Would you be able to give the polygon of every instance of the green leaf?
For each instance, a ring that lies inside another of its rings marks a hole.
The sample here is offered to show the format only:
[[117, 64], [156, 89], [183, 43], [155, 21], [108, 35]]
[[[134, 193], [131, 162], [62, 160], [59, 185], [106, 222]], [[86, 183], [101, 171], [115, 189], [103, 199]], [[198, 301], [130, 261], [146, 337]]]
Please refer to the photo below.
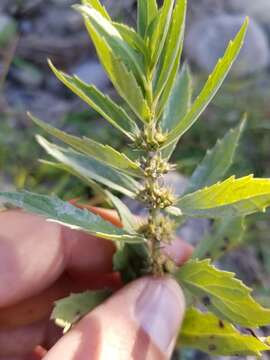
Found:
[[244, 327], [252, 327], [265, 326], [270, 324], [270, 310], [264, 308], [256, 302], [250, 295], [251, 290], [240, 281], [235, 278], [233, 273], [222, 271], [211, 265], [209, 260], [190, 260], [176, 273], [176, 277], [183, 287], [188, 289], [192, 295], [196, 296], [208, 309], [223, 319], [227, 320]]
[[138, 223], [136, 218], [131, 212], [127, 206], [117, 197], [108, 191], [106, 191], [107, 196], [109, 200], [110, 200], [117, 211], [121, 220], [123, 227], [128, 233], [132, 233], [136, 232], [136, 228], [138, 227]]
[[145, 83], [144, 67], [142, 59], [126, 41], [125, 42], [118, 30], [114, 26], [112, 22], [108, 20], [104, 17], [97, 11], [93, 8], [88, 6], [82, 5], [74, 5], [74, 8], [82, 14], [86, 22], [90, 24], [95, 30], [98, 35], [103, 38], [118, 58], [122, 60], [126, 65], [130, 71], [134, 74], [139, 84], [143, 87]]
[[192, 97], [192, 81], [189, 67], [185, 63], [180, 72], [177, 76], [175, 83], [173, 87], [172, 92], [162, 118], [160, 122], [160, 125], [163, 131], [170, 131], [176, 126], [180, 119], [184, 117], [188, 110], [190, 109]]
[[82, 0], [82, 4], [88, 6], [92, 7], [96, 10], [104, 17], [108, 20], [111, 20], [110, 16], [103, 5], [101, 4], [99, 0]]
[[99, 196], [99, 200], [100, 199], [105, 201], [106, 197], [105, 189], [101, 186], [95, 181], [90, 178], [87, 178], [82, 175], [78, 172], [75, 171], [72, 167], [62, 163], [58, 163], [41, 159], [38, 161], [43, 164], [54, 168], [55, 169], [67, 172], [72, 175], [76, 177], [87, 184], [93, 191], [95, 195]]
[[156, 79], [156, 83], [154, 87], [154, 96], [156, 102], [159, 98], [170, 78], [171, 71], [173, 70], [177, 56], [181, 58], [181, 54], [183, 46], [185, 24], [187, 4], [187, 0], [177, 0], [172, 17], [171, 23], [168, 35], [163, 51], [162, 50], [160, 65], [157, 74]]
[[127, 25], [115, 22], [112, 23], [119, 32], [124, 40], [132, 47], [143, 54], [145, 58], [146, 61], [149, 61], [149, 52], [147, 47], [144, 41], [133, 28], [127, 26]]
[[49, 142], [41, 136], [37, 136], [38, 143], [44, 148], [47, 153], [59, 161], [62, 164], [59, 164], [62, 169], [64, 164], [64, 169], [79, 177], [83, 180], [90, 183], [91, 187], [93, 180], [102, 184], [116, 191], [118, 191], [127, 196], [134, 198], [141, 187], [139, 183], [132, 178], [94, 159], [79, 153], [71, 149], [66, 149]]
[[52, 313], [51, 317], [57, 325], [64, 328], [64, 333], [69, 330], [72, 326], [96, 307], [102, 303], [109, 295], [109, 291], [85, 291], [87, 292], [76, 294], [72, 294], [69, 296], [55, 302], [55, 306]]
[[237, 217], [244, 216], [261, 211], [265, 212], [266, 208], [270, 205], [270, 179], [253, 178], [253, 174], [245, 177], [237, 179], [233, 176], [224, 181], [185, 196], [178, 201], [178, 206], [184, 215], [199, 217], [217, 218], [227, 216]]
[[239, 245], [242, 241], [245, 228], [245, 222], [244, 218], [238, 217], [224, 217], [224, 218], [216, 220], [214, 227], [211, 233], [206, 235], [200, 242], [193, 252], [193, 258], [202, 259], [206, 257], [216, 260], [226, 252], [234, 248]]
[[[188, 66], [184, 65], [180, 73], [177, 77], [173, 88], [167, 105], [165, 108], [163, 116], [160, 122], [160, 126], [164, 132], [173, 130], [172, 129], [176, 126], [180, 119], [182, 119], [190, 109], [192, 97], [192, 81], [190, 71]], [[163, 157], [169, 159], [175, 148], [177, 141], [175, 141], [168, 146], [162, 151]]]
[[[111, 81], [121, 97], [126, 101], [134, 112], [143, 122], [147, 122], [150, 117], [150, 110], [143, 94], [143, 89], [139, 85], [133, 73], [113, 50], [106, 40], [96, 29], [89, 20], [86, 19], [85, 23], [90, 36], [93, 42], [100, 60]], [[119, 39], [122, 39], [121, 34]]]
[[164, 107], [168, 105], [167, 104], [169, 97], [171, 96], [172, 90], [175, 84], [176, 78], [177, 77], [180, 65], [180, 57], [181, 51], [179, 51], [179, 53], [176, 58], [173, 69], [169, 75], [169, 78], [157, 105], [156, 112], [156, 119], [160, 119], [163, 113], [164, 109]]
[[117, 151], [113, 148], [107, 145], [104, 145], [86, 137], [80, 138], [66, 133], [49, 125], [35, 117], [30, 114], [29, 115], [33, 122], [43, 129], [48, 133], [54, 136], [62, 141], [67, 144], [71, 146], [78, 151], [90, 156], [94, 158], [99, 161], [103, 162], [108, 165], [130, 175], [134, 176], [143, 177], [143, 172], [139, 165], [135, 162], [131, 160], [124, 154]]
[[125, 243], [122, 247], [121, 244], [118, 246], [117, 250], [114, 255], [113, 260], [113, 270], [121, 273], [121, 277], [124, 283], [128, 283], [141, 277], [149, 274], [149, 270], [151, 265], [151, 261], [147, 244], [129, 244]]
[[167, 37], [170, 26], [174, 4], [174, 0], [164, 0], [163, 6], [159, 11], [155, 25], [150, 41], [151, 63], [151, 68], [153, 69], [157, 63], [164, 47], [165, 42]]
[[215, 146], [212, 150], [208, 150], [205, 157], [193, 173], [188, 187], [186, 193], [193, 192], [199, 189], [213, 184], [222, 179], [232, 164], [239, 141], [241, 135], [245, 127], [246, 121], [246, 115], [244, 119], [238, 127], [229, 131], [222, 140], [218, 140]]
[[125, 110], [119, 106], [107, 96], [101, 93], [95, 86], [87, 84], [75, 76], [70, 76], [61, 71], [57, 70], [49, 60], [49, 65], [52, 70], [58, 79], [63, 83], [73, 92], [77, 95], [109, 122], [111, 124], [119, 130], [121, 131], [132, 140], [134, 140], [134, 134], [137, 134], [139, 131], [137, 126], [134, 120], [132, 120]]
[[12, 193], [6, 192], [0, 192], [0, 197], [3, 201], [15, 206], [22, 208], [29, 212], [38, 214], [50, 220], [64, 225], [72, 229], [81, 230], [100, 238], [109, 239], [115, 241], [132, 242], [139, 243], [144, 242], [144, 238], [137, 234], [129, 234], [125, 231], [114, 226], [100, 217], [92, 213], [87, 210], [83, 210], [76, 207], [67, 202], [65, 202], [56, 197], [51, 197], [32, 193], [24, 191], [25, 192], [16, 192]]
[[158, 12], [158, 8], [157, 5], [156, 0], [138, 0], [137, 3], [138, 8], [137, 13], [138, 11], [137, 21], [137, 25], [138, 33], [142, 36], [140, 37], [144, 38], [146, 31], [148, 27], [151, 23], [153, 19], [157, 16]]
[[223, 58], [219, 60], [214, 70], [208, 79], [204, 87], [196, 99], [192, 106], [190, 110], [182, 120], [178, 124], [169, 134], [164, 147], [168, 146], [171, 143], [178, 139], [193, 125], [204, 110], [213, 98], [218, 90], [222, 84], [230, 69], [237, 57], [242, 47], [248, 25], [248, 18], [247, 18], [239, 32], [233, 41], [230, 42], [228, 47], [225, 53]]
[[260, 356], [262, 351], [270, 350], [270, 348], [265, 338], [259, 338], [252, 335], [242, 334], [232, 325], [226, 321], [222, 321], [214, 315], [210, 313], [203, 313], [193, 307], [187, 310], [178, 341], [179, 345], [194, 348], [213, 355], [233, 356], [246, 356], [251, 355]]

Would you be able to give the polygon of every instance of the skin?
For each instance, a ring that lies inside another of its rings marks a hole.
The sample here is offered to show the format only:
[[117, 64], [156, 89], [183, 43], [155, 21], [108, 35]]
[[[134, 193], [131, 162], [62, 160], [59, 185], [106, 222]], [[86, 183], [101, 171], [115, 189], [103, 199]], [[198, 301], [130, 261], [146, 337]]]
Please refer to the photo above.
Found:
[[[116, 249], [110, 241], [99, 239], [45, 220], [44, 218], [18, 210], [10, 210], [0, 213], [0, 360], [28, 360], [44, 358], [46, 360], [63, 359], [86, 360], [120, 359], [150, 360], [169, 359], [172, 352], [176, 336], [184, 314], [185, 304], [181, 289], [175, 281], [168, 277], [159, 278], [145, 277], [123, 287], [119, 275], [112, 273], [112, 257]], [[86, 289], [98, 289], [109, 287], [117, 291], [112, 296], [83, 319], [65, 336], [61, 337], [61, 331], [52, 324], [49, 319], [54, 301], [75, 292], [80, 292]], [[164, 250], [178, 264], [182, 264], [190, 256], [192, 248], [180, 239], [176, 239], [173, 244]], [[95, 208], [91, 209], [116, 225], [122, 226], [114, 213]], [[50, 349], [47, 354], [44, 348]]]

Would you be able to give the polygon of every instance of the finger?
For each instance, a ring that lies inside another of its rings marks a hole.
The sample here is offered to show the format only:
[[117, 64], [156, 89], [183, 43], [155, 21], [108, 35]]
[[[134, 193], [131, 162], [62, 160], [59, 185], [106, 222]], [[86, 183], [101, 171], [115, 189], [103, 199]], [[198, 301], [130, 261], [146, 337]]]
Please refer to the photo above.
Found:
[[124, 360], [129, 359], [142, 360], [166, 360], [171, 356], [178, 330], [183, 318], [185, 306], [183, 293], [176, 282], [170, 278], [154, 278], [146, 277], [133, 282], [121, 290], [87, 316], [52, 348], [44, 358], [46, 360], [88, 360], [90, 356], [92, 360]]
[[67, 229], [58, 224], [52, 223], [47, 221], [42, 217], [16, 210], [1, 212], [0, 217], [0, 307], [1, 308], [15, 304], [23, 300], [36, 295], [44, 290], [57, 280], [67, 267], [70, 272], [74, 271], [92, 273], [105, 273], [112, 270], [112, 258], [114, 250], [113, 244], [106, 240], [98, 239], [79, 231]]
[[19, 210], [11, 210], [0, 213], [0, 281], [1, 285], [0, 290], [0, 308], [12, 304], [23, 299], [36, 294], [46, 288], [59, 277], [65, 266], [64, 247], [61, 235], [61, 227], [56, 224], [46, 222], [42, 217], [25, 213]]
[[87, 289], [92, 290], [105, 289], [103, 288], [116, 290], [123, 286], [119, 274], [115, 273], [106, 275], [96, 276], [89, 281], [89, 278], [83, 279], [80, 278], [75, 280], [66, 274], [64, 274], [51, 286], [39, 294], [24, 300], [15, 305], [13, 305], [0, 309], [0, 329], [8, 329], [33, 323], [39, 320], [49, 316], [53, 308], [54, 302], [69, 295], [72, 293], [79, 293], [84, 291]]
[[47, 327], [47, 321], [39, 321], [39, 322], [26, 326], [19, 327], [15, 329], [5, 330], [0, 329], [0, 360], [6, 360], [10, 357], [19, 357], [20, 360], [25, 356], [31, 354], [33, 348], [36, 344], [43, 343], [45, 338]]
[[171, 244], [167, 244], [164, 249], [164, 251], [175, 263], [175, 264], [179, 266], [183, 264], [191, 257], [193, 250], [193, 246], [183, 240], [179, 237], [177, 237]]

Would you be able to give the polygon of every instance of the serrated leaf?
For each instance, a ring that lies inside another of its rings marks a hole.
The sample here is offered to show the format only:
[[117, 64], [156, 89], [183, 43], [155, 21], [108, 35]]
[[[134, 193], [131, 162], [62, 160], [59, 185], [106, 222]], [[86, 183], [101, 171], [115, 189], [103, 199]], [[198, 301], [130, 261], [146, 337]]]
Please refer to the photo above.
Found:
[[147, 47], [144, 41], [134, 29], [124, 24], [113, 22], [113, 24], [115, 27], [119, 32], [124, 40], [132, 47], [143, 54], [146, 61], [149, 61], [149, 52]]
[[103, 16], [108, 20], [111, 20], [110, 16], [103, 5], [101, 4], [99, 0], [81, 0], [82, 4], [85, 5], [92, 7], [96, 10]]
[[62, 163], [58, 163], [41, 159], [39, 161], [41, 164], [49, 166], [55, 169], [67, 172], [72, 175], [76, 177], [87, 184], [93, 191], [95, 195], [98, 195], [102, 203], [102, 199], [106, 199], [105, 189], [101, 186], [95, 181], [90, 178], [87, 178], [82, 175], [78, 172], [75, 171], [72, 167]]
[[72, 294], [69, 296], [55, 302], [55, 306], [51, 315], [51, 319], [55, 320], [55, 323], [59, 326], [64, 328], [64, 333], [68, 330], [83, 317], [104, 301], [109, 295], [109, 291], [87, 291], [82, 293], [76, 294]]
[[223, 139], [217, 141], [217, 142], [213, 149], [207, 151], [206, 155], [202, 161], [195, 170], [191, 177], [189, 185], [185, 193], [193, 192], [199, 189], [213, 184], [222, 179], [231, 166], [234, 159], [236, 149], [238, 145], [240, 137], [245, 127], [246, 121], [246, 115], [244, 119], [239, 126], [234, 129], [232, 129], [227, 133]]
[[70, 172], [87, 182], [91, 182], [92, 187], [92, 180], [100, 183], [116, 191], [118, 191], [127, 196], [134, 198], [141, 187], [139, 183], [132, 178], [124, 174], [119, 172], [113, 168], [107, 166], [101, 162], [70, 149], [66, 149], [49, 142], [41, 136], [37, 136], [37, 139], [40, 145], [44, 148], [47, 153], [56, 159], [62, 164], [59, 164], [62, 169], [64, 164], [65, 170]]
[[118, 213], [124, 228], [128, 233], [132, 233], [136, 232], [136, 229], [138, 224], [136, 219], [127, 206], [117, 197], [108, 191], [106, 191], [106, 194], [108, 198], [115, 208], [117, 212]]
[[210, 264], [210, 260], [190, 260], [176, 273], [176, 277], [183, 287], [188, 289], [192, 295], [196, 296], [207, 308], [223, 319], [228, 320], [244, 327], [251, 327], [265, 326], [270, 324], [270, 310], [264, 308], [256, 302], [250, 295], [251, 290], [247, 287], [239, 280], [235, 278], [233, 273], [220, 270]]
[[128, 68], [135, 76], [139, 84], [144, 88], [145, 80], [144, 69], [144, 65], [142, 59], [127, 42], [125, 42], [118, 30], [114, 26], [112, 22], [108, 20], [92, 7], [81, 5], [74, 5], [74, 8], [82, 14], [86, 21], [88, 23], [93, 27], [98, 35], [103, 38], [114, 53], [119, 59], [123, 61]]
[[138, 0], [137, 3], [138, 10], [136, 11], [138, 12], [137, 19], [137, 25], [138, 33], [142, 36], [140, 37], [144, 38], [146, 31], [148, 27], [151, 23], [153, 19], [157, 16], [158, 12], [158, 8], [157, 5], [156, 0]]
[[233, 356], [246, 356], [251, 355], [260, 356], [262, 351], [270, 350], [269, 346], [264, 338], [260, 338], [250, 335], [240, 333], [233, 325], [226, 321], [222, 321], [214, 315], [210, 313], [203, 313], [194, 308], [189, 308], [186, 313], [178, 341], [179, 346], [191, 347], [213, 355]]
[[150, 117], [150, 110], [143, 94], [143, 89], [139, 85], [134, 75], [125, 64], [113, 50], [103, 37], [99, 34], [91, 23], [91, 22], [86, 20], [85, 22], [87, 29], [96, 49], [99, 58], [112, 83], [119, 94], [127, 103], [134, 112], [143, 122], [147, 122]]
[[178, 201], [178, 206], [181, 210], [183, 214], [188, 216], [216, 218], [227, 216], [238, 217], [249, 215], [260, 211], [264, 212], [269, 205], [270, 207], [270, 179], [253, 178], [253, 174], [245, 177], [237, 179], [233, 176], [224, 181], [185, 196]]
[[[163, 116], [160, 122], [160, 125], [163, 131], [170, 131], [176, 126], [180, 119], [184, 117], [189, 110], [191, 105], [192, 95], [192, 81], [190, 71], [188, 66], [184, 65], [181, 71], [178, 75], [176, 79], [168, 102], [165, 108]], [[169, 159], [175, 148], [177, 141], [175, 141], [165, 148], [162, 152], [163, 158]]]
[[93, 85], [89, 85], [84, 82], [75, 76], [70, 76], [63, 72], [56, 69], [50, 61], [49, 62], [50, 67], [58, 79], [63, 83], [73, 92], [77, 95], [109, 122], [111, 124], [119, 130], [121, 131], [132, 140], [134, 140], [134, 135], [139, 132], [138, 128], [134, 120], [128, 115], [124, 109], [119, 106], [107, 96], [106, 96], [101, 92]]
[[130, 175], [134, 176], [143, 177], [143, 172], [139, 165], [135, 162], [130, 159], [124, 154], [119, 152], [110, 146], [101, 144], [89, 138], [84, 137], [80, 138], [66, 133], [49, 125], [37, 118], [29, 114], [29, 115], [33, 122], [43, 129], [49, 134], [54, 136], [62, 141], [67, 144], [71, 146], [78, 151], [90, 156], [94, 158], [99, 161], [103, 162], [108, 165]]
[[173, 70], [177, 56], [181, 57], [181, 54], [183, 46], [185, 24], [187, 4], [187, 0], [176, 0], [176, 5], [173, 13], [170, 27], [163, 51], [162, 52], [159, 67], [156, 78], [156, 83], [154, 87], [154, 97], [156, 102], [159, 98], [167, 83], [170, 78], [171, 71]]
[[242, 241], [245, 228], [245, 222], [244, 218], [234, 217], [227, 217], [220, 219], [216, 220], [212, 231], [203, 238], [195, 249], [192, 256], [195, 259], [211, 258], [212, 260], [216, 260], [226, 252], [234, 248], [239, 245]]
[[114, 226], [100, 217], [86, 210], [82, 210], [74, 206], [67, 202], [65, 202], [56, 197], [51, 197], [32, 193], [24, 191], [25, 192], [16, 192], [12, 193], [6, 192], [0, 192], [0, 198], [4, 201], [27, 211], [41, 215], [48, 219], [48, 220], [56, 222], [73, 229], [85, 231], [85, 232], [100, 238], [108, 239], [116, 241], [131, 242], [139, 243], [144, 242], [144, 238], [137, 234], [129, 234], [125, 231]]
[[237, 57], [242, 47], [246, 33], [248, 25], [248, 19], [246, 19], [242, 27], [237, 35], [234, 40], [230, 42], [228, 47], [225, 53], [223, 58], [219, 60], [215, 68], [212, 73], [209, 77], [205, 85], [193, 104], [190, 110], [182, 120], [178, 124], [169, 134], [164, 146], [165, 147], [178, 139], [193, 125], [204, 110], [211, 101], [222, 84], [230, 69]]
[[150, 41], [151, 63], [151, 68], [153, 69], [157, 63], [164, 47], [165, 42], [167, 37], [170, 25], [174, 4], [174, 0], [164, 0], [163, 6], [159, 11], [152, 35]]

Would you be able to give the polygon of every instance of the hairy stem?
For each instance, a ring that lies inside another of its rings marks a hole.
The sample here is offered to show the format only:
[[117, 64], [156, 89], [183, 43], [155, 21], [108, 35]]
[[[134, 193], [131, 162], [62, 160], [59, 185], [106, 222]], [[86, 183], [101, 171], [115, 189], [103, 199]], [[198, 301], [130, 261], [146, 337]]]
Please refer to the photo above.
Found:
[[169, 239], [168, 232], [171, 227], [166, 222], [165, 217], [161, 218], [162, 210], [173, 204], [173, 197], [169, 190], [164, 186], [160, 180], [162, 176], [168, 172], [171, 168], [167, 160], [162, 158], [161, 148], [166, 136], [159, 128], [156, 117], [153, 92], [152, 77], [148, 74], [146, 94], [147, 100], [151, 111], [151, 115], [149, 121], [145, 126], [141, 134], [138, 139], [138, 145], [142, 147], [145, 151], [145, 155], [140, 159], [141, 166], [144, 170], [144, 187], [137, 198], [148, 206], [149, 212], [147, 223], [143, 230], [144, 234], [148, 241], [148, 248], [151, 261], [151, 274], [160, 275], [164, 273], [164, 257], [161, 253], [161, 247], [163, 242]]

